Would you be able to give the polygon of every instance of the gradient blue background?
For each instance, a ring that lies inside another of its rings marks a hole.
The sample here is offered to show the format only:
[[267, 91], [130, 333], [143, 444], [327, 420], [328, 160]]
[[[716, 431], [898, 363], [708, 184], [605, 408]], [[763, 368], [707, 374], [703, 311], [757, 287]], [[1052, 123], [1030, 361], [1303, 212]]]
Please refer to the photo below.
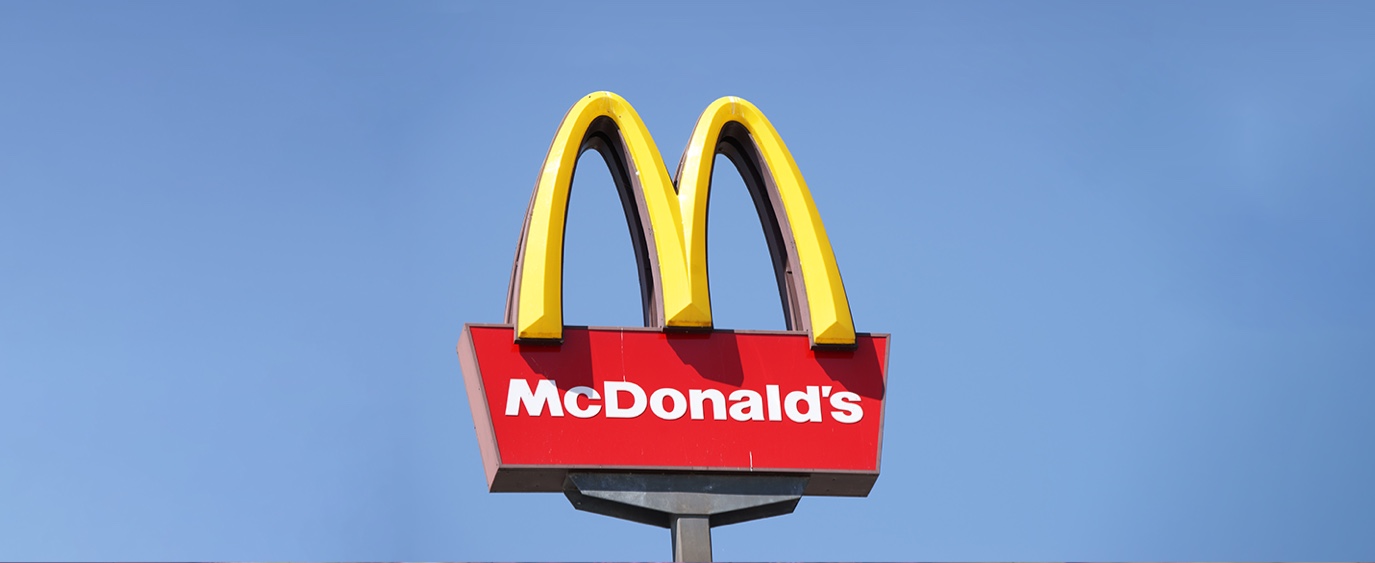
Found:
[[[858, 329], [893, 333], [883, 474], [869, 499], [806, 498], [794, 515], [716, 530], [717, 559], [1100, 560], [1375, 559], [1375, 3], [1016, 3], [635, 5], [608, 3], [50, 3], [0, 3], [0, 559], [518, 560], [667, 559], [667, 531], [574, 511], [561, 495], [487, 494], [454, 348], [463, 322], [500, 322], [511, 258], [534, 178], [563, 111], [588, 91], [615, 90], [637, 106], [672, 167], [700, 110], [721, 95], [740, 95], [762, 107], [788, 142], [819, 204], [842, 268]], [[632, 251], [609, 174], [591, 153], [576, 180], [568, 232], [567, 323], [634, 326], [641, 322]], [[720, 328], [782, 328], [764, 240], [738, 176], [720, 159], [710, 222], [712, 295]]]

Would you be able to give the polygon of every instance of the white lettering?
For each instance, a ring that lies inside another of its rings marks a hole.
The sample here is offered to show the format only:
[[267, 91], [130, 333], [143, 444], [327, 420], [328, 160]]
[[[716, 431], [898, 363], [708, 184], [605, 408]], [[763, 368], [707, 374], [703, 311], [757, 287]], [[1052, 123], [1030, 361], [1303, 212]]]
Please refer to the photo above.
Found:
[[[792, 421], [800, 423], [813, 422], [822, 422], [821, 405], [819, 390], [819, 386], [806, 386], [806, 391], [795, 391], [788, 393], [784, 400], [784, 409], [787, 415]], [[804, 402], [807, 404], [807, 413], [799, 412], [799, 404]]]
[[[608, 381], [604, 383], [605, 407], [605, 414], [607, 418], [636, 418], [645, 411], [647, 404], [647, 398], [643, 389], [635, 383], [627, 382]], [[631, 406], [624, 408], [620, 406], [620, 392], [629, 392], [633, 399]]]
[[763, 392], [747, 389], [735, 389], [727, 395], [720, 389], [679, 389], [667, 387], [653, 389], [649, 392], [638, 384], [626, 381], [607, 381], [602, 384], [602, 393], [590, 386], [577, 386], [564, 391], [560, 400], [560, 390], [552, 379], [536, 379], [534, 387], [525, 379], [510, 379], [505, 412], [505, 416], [540, 416], [563, 417], [565, 412], [578, 419], [589, 419], [600, 415], [609, 418], [637, 418], [648, 410], [662, 420], [678, 420], [689, 414], [692, 420], [707, 420], [710, 407], [710, 420], [760, 421], [782, 421], [785, 414], [788, 420], [798, 423], [821, 423], [827, 413], [835, 421], [845, 424], [854, 424], [864, 419], [863, 399], [855, 392], [836, 390], [831, 386], [808, 385], [801, 389], [784, 393], [779, 385], [766, 385]]
[[768, 419], [771, 421], [782, 421], [782, 416], [780, 405], [780, 393], [778, 385], [766, 385], [766, 392], [768, 408]]
[[860, 398], [856, 393], [845, 391], [833, 393], [830, 397], [830, 401], [831, 407], [836, 410], [831, 413], [832, 418], [839, 422], [847, 424], [855, 423], [862, 419], [863, 411], [859, 404]]
[[738, 421], [764, 421], [762, 397], [756, 391], [741, 389], [732, 392], [729, 397], [731, 401], [738, 401], [731, 405], [729, 410], [731, 418]]
[[[675, 420], [682, 417], [686, 412], [688, 407], [687, 402], [681, 392], [671, 388], [662, 388], [657, 390], [650, 396], [649, 403], [650, 408], [653, 413], [660, 418], [666, 420]], [[665, 408], [665, 399], [671, 399], [673, 404], [672, 408]]]
[[704, 410], [704, 404], [707, 399], [711, 399], [714, 420], [726, 420], [726, 398], [721, 391], [713, 389], [702, 390], [694, 389], [689, 390], [690, 406], [690, 415], [692, 420], [703, 420], [705, 417]]
[[539, 380], [533, 392], [529, 386], [528, 382], [522, 379], [511, 379], [508, 389], [508, 397], [505, 416], [517, 416], [521, 405], [524, 405], [527, 414], [531, 416], [540, 416], [547, 405], [552, 417], [563, 417], [563, 411], [559, 403], [557, 389], [553, 381], [546, 379]]
[[578, 405], [578, 397], [586, 397], [590, 400], [595, 400], [600, 399], [599, 394], [592, 388], [585, 386], [577, 386], [567, 391], [564, 396], [564, 407], [566, 411], [575, 417], [580, 418], [589, 418], [594, 416], [600, 412], [602, 406], [595, 404], [591, 404], [585, 409]]

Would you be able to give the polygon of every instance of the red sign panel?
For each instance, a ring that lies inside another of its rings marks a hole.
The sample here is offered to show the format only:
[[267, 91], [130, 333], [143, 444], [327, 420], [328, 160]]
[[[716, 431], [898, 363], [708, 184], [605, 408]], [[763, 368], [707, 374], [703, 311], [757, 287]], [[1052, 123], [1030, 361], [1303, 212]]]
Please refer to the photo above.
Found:
[[655, 329], [566, 327], [562, 344], [516, 344], [511, 326], [468, 325], [458, 346], [491, 491], [560, 491], [566, 471], [577, 469], [755, 472], [810, 475], [808, 494], [865, 496], [878, 475], [884, 400], [888, 336], [859, 334], [854, 350], [813, 350], [805, 332], [667, 332]]

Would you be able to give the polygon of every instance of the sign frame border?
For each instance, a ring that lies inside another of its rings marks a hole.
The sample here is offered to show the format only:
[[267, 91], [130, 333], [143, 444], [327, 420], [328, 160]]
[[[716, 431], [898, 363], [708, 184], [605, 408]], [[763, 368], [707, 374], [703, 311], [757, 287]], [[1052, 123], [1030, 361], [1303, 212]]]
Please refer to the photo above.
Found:
[[[470, 330], [474, 327], [515, 329], [512, 323], [465, 323], [457, 348], [470, 408], [487, 480], [489, 492], [564, 492], [567, 473], [574, 472], [601, 471], [623, 473], [667, 474], [764, 475], [804, 476], [809, 478], [803, 494], [807, 496], [834, 496], [867, 497], [880, 474], [887, 401], [887, 382], [891, 345], [884, 346], [882, 376], [885, 399], [880, 406], [875, 466], [873, 471], [810, 469], [783, 472], [769, 471], [745, 472], [707, 467], [665, 466], [575, 465], [518, 465], [502, 463], [491, 414]], [[675, 331], [649, 327], [602, 327], [566, 325], [566, 329], [606, 330], [665, 333]], [[784, 331], [715, 329], [711, 332], [726, 332], [744, 334], [807, 336], [807, 331]], [[856, 336], [882, 337], [891, 343], [891, 335], [887, 333], [856, 333]], [[559, 347], [561, 343], [523, 343], [522, 346], [540, 346]]]

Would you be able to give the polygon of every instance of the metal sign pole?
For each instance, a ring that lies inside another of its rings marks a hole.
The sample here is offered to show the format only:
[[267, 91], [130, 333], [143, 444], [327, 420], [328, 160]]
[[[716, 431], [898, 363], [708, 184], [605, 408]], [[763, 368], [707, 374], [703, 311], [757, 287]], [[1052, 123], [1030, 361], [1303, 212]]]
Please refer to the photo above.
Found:
[[710, 522], [709, 516], [685, 515], [672, 515], [670, 527], [672, 542], [673, 562], [712, 562], [712, 552]]
[[570, 472], [565, 482], [565, 494], [576, 509], [670, 529], [674, 561], [712, 561], [710, 528], [791, 513], [799, 502], [807, 482], [807, 477], [780, 475], [732, 475]]

